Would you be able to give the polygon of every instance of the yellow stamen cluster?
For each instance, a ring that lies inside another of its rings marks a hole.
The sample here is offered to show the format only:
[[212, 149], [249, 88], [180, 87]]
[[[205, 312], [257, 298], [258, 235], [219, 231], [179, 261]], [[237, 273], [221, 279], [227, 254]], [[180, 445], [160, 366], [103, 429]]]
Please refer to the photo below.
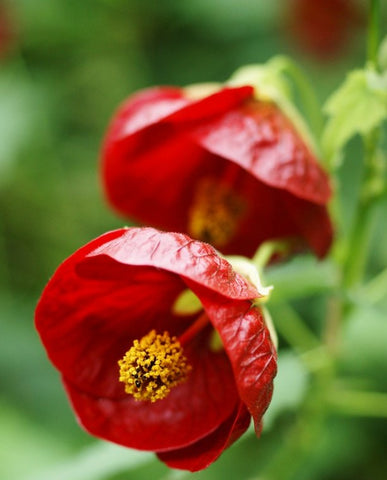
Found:
[[203, 178], [198, 184], [189, 215], [189, 221], [188, 226], [189, 232], [193, 237], [212, 244], [217, 247], [221, 247], [230, 241], [235, 234], [241, 217], [245, 209], [245, 201], [233, 191], [230, 186], [220, 182], [216, 179], [210, 178]]
[[139, 340], [135, 340], [132, 346], [118, 363], [120, 368], [120, 373], [119, 380], [125, 384], [125, 392], [132, 395], [137, 400], [142, 400], [154, 402], [164, 398], [168, 395], [172, 388], [186, 380], [191, 367], [188, 363], [181, 346], [176, 337], [170, 337], [169, 333], [158, 334], [153, 330]]

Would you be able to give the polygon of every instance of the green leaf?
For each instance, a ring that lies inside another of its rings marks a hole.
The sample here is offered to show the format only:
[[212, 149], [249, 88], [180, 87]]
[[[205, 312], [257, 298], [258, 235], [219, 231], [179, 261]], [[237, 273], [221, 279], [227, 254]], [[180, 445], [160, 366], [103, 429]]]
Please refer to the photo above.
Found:
[[387, 34], [382, 41], [380, 45], [379, 51], [378, 54], [378, 60], [380, 67], [382, 71], [386, 71], [387, 69]]
[[295, 105], [292, 93], [291, 83], [289, 81], [289, 76], [284, 73], [288, 67], [284, 62], [284, 57], [274, 57], [264, 64], [252, 64], [243, 66], [235, 71], [226, 84], [234, 86], [252, 85], [255, 90], [255, 96], [258, 100], [275, 102], [286, 116], [290, 119], [311, 150], [317, 153], [318, 149], [314, 138], [307, 124]]
[[368, 133], [382, 122], [387, 116], [387, 75], [383, 75], [369, 69], [364, 70], [357, 70], [350, 73], [344, 82], [337, 91], [333, 93], [324, 106], [324, 111], [330, 117], [323, 133], [322, 140], [323, 151], [331, 163], [335, 163], [346, 143], [356, 134], [364, 135]]

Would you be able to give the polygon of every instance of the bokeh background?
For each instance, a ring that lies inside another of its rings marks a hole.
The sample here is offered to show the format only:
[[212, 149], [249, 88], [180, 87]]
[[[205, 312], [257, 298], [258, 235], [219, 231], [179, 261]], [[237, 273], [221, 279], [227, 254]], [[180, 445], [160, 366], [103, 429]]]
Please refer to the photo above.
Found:
[[[0, 479], [5, 480], [96, 480], [193, 478], [204, 479], [259, 478], [261, 470], [278, 455], [308, 384], [308, 375], [298, 357], [281, 338], [280, 367], [272, 408], [268, 412], [264, 432], [259, 441], [249, 432], [205, 472], [190, 474], [171, 472], [150, 454], [134, 452], [97, 441], [79, 429], [63, 392], [58, 374], [48, 361], [33, 326], [33, 311], [43, 287], [59, 263], [81, 245], [106, 231], [129, 223], [112, 212], [104, 200], [99, 175], [99, 150], [106, 126], [117, 105], [135, 90], [156, 84], [183, 85], [196, 82], [223, 81], [242, 64], [264, 62], [276, 54], [288, 54], [307, 72], [321, 104], [342, 81], [349, 70], [363, 65], [365, 56], [366, 2], [351, 0], [345, 8], [339, 0], [309, 1], [309, 5], [325, 4], [321, 10], [297, 10], [297, 0], [80, 0], [12, 0], [0, 2], [0, 428]], [[386, 420], [367, 416], [329, 415], [296, 476], [296, 480], [374, 480], [386, 478]], [[340, 367], [347, 376], [378, 391], [386, 390], [386, 309], [383, 300], [371, 306], [363, 303], [354, 312], [351, 325], [346, 329]], [[361, 171], [361, 145], [359, 139], [352, 140], [346, 151], [347, 158], [339, 172], [345, 211], [342, 228], [349, 228]], [[387, 203], [384, 199], [377, 208], [369, 275], [377, 274], [387, 265], [387, 237], [384, 226]], [[314, 330], [318, 331], [322, 299], [309, 292], [308, 298], [292, 302]], [[297, 261], [271, 274], [280, 281], [297, 273]], [[329, 284], [330, 269], [321, 281]], [[387, 17], [383, 8], [384, 26]]]

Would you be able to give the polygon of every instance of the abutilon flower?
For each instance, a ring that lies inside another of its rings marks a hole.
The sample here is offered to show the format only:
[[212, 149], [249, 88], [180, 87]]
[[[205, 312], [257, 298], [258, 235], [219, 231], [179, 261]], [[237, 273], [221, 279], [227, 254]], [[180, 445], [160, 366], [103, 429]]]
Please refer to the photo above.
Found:
[[[138, 228], [132, 227], [109, 232], [92, 241], [69, 257], [57, 270], [44, 290], [36, 310], [36, 326], [51, 361], [60, 372], [66, 390], [80, 423], [93, 435], [128, 447], [156, 452], [159, 458], [171, 467], [196, 471], [209, 465], [246, 430], [253, 416], [256, 433], [260, 434], [262, 417], [271, 400], [273, 379], [276, 372], [276, 353], [260, 310], [255, 303], [261, 294], [209, 245], [178, 233], [163, 233], [152, 228]], [[178, 302], [186, 293], [199, 300], [197, 309], [181, 310]]]
[[291, 0], [288, 5], [287, 20], [288, 26], [287, 28], [302, 50], [314, 56], [319, 59], [331, 59], [339, 55], [350, 42], [351, 34], [364, 23], [364, 15], [359, 7], [359, 3], [354, 0]]
[[127, 99], [115, 115], [107, 132], [103, 147], [102, 169], [105, 191], [112, 206], [123, 214], [142, 223], [166, 230], [184, 232], [194, 238], [210, 243], [224, 253], [251, 256], [263, 241], [277, 239], [292, 239], [297, 248], [310, 247], [320, 258], [326, 254], [332, 239], [332, 229], [326, 207], [331, 194], [329, 179], [318, 163], [311, 150], [288, 118], [274, 102], [256, 98], [252, 85], [233, 87], [222, 87], [198, 99], [192, 93], [193, 89], [170, 87], [151, 88], [135, 94]]

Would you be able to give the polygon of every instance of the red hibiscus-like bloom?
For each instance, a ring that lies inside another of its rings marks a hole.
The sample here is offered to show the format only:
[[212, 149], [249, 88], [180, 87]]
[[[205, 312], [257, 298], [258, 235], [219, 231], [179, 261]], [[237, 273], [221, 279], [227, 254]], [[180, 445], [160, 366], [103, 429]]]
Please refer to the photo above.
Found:
[[[245, 431], [253, 417], [257, 434], [260, 433], [262, 417], [271, 399], [273, 378], [276, 372], [276, 353], [259, 309], [251, 301], [260, 296], [256, 288], [233, 270], [228, 262], [219, 257], [211, 245], [190, 239], [186, 234], [162, 233], [151, 228], [129, 228], [110, 232], [91, 242], [76, 252], [60, 266], [44, 290], [36, 310], [36, 325], [51, 361], [61, 373], [63, 382], [80, 423], [92, 434], [128, 447], [153, 451], [169, 466], [194, 471], [204, 468], [212, 462]], [[188, 289], [200, 299], [202, 309], [196, 313], [184, 314], [175, 309], [176, 301]], [[220, 335], [222, 346], [215, 346], [214, 333]]]
[[292, 0], [289, 2], [288, 15], [288, 29], [303, 51], [307, 52], [319, 59], [330, 59], [341, 53], [345, 47], [349, 45], [351, 36], [355, 29], [364, 23], [364, 14], [359, 7], [358, 1], [350, 0]]
[[302, 138], [276, 104], [254, 98], [254, 89], [250, 85], [232, 88], [225, 88], [198, 100], [191, 98], [183, 88], [162, 87], [145, 90], [130, 97], [116, 113], [108, 130], [103, 148], [103, 177], [106, 193], [112, 205], [120, 212], [139, 221], [165, 230], [185, 232], [194, 238], [208, 242], [226, 254], [236, 253], [251, 256], [262, 242], [271, 239], [293, 238], [299, 246], [309, 246], [320, 258], [326, 254], [332, 239], [332, 227], [325, 207], [331, 195], [329, 179]]

